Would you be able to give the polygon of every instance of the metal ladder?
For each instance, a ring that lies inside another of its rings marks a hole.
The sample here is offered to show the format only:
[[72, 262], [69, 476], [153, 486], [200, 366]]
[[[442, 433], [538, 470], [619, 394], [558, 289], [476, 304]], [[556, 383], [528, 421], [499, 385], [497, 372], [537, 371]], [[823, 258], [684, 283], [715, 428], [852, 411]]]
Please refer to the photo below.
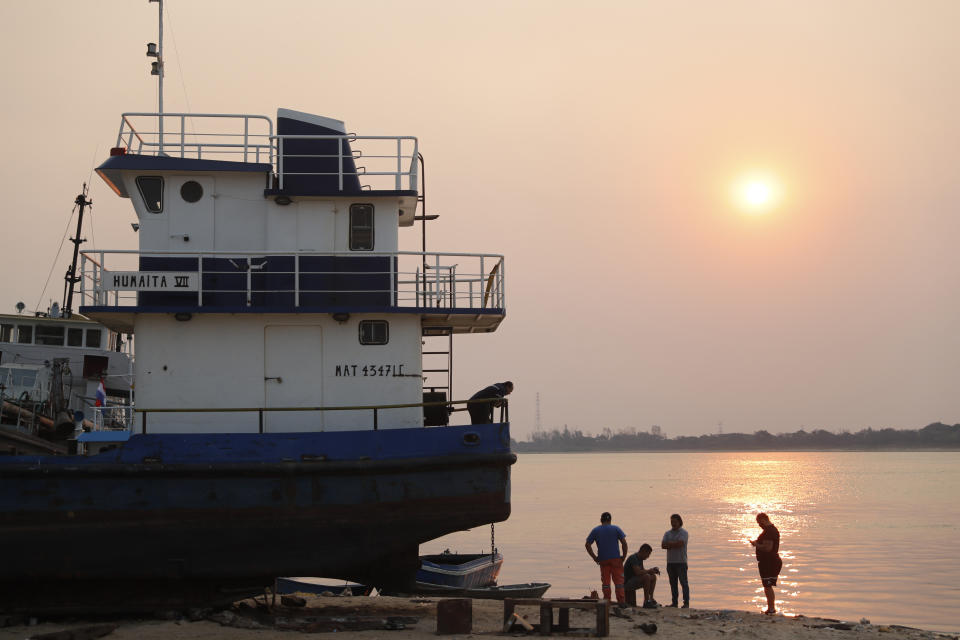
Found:
[[452, 400], [453, 348], [453, 332], [451, 331], [446, 335], [426, 335], [422, 336], [423, 373], [425, 377], [423, 389], [427, 391], [445, 391], [447, 401]]

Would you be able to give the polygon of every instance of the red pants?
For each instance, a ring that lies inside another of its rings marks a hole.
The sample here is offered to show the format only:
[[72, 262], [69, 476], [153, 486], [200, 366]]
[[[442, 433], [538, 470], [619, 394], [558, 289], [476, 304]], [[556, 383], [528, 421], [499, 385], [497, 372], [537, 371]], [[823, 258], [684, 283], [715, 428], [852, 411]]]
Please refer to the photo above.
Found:
[[621, 558], [617, 557], [600, 562], [602, 589], [604, 598], [610, 601], [611, 597], [610, 581], [612, 576], [617, 601], [620, 605], [625, 603], [623, 562]]

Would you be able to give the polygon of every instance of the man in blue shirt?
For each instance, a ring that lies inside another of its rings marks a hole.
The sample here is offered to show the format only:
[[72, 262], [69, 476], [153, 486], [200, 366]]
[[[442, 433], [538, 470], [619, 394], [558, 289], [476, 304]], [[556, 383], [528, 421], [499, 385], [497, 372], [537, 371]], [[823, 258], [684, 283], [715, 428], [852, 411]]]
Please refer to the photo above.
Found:
[[[600, 525], [592, 529], [585, 542], [585, 547], [588, 554], [600, 567], [603, 596], [606, 600], [611, 600], [611, 593], [610, 582], [612, 577], [618, 604], [625, 604], [623, 562], [627, 555], [628, 548], [624, 532], [617, 526], [612, 524], [612, 516], [608, 511], [601, 514]], [[594, 552], [593, 543], [597, 544], [597, 553]]]

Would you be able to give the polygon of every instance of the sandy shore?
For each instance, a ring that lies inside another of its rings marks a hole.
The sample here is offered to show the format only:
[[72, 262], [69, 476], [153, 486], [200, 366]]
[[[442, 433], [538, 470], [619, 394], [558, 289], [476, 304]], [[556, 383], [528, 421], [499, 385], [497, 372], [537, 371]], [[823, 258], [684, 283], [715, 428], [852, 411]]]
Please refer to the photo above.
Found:
[[[77, 619], [50, 621], [13, 621], [19, 624], [0, 629], [0, 640], [18, 640], [64, 631], [57, 640], [80, 640], [82, 629], [100, 625], [117, 626], [105, 638], [112, 640], [166, 640], [178, 638], [221, 640], [290, 640], [306, 633], [318, 635], [318, 629], [339, 625], [372, 627], [367, 630], [337, 631], [337, 638], [385, 638], [425, 640], [436, 637], [438, 598], [346, 597], [305, 596], [306, 607], [265, 606], [263, 602], [248, 600], [225, 612], [191, 612], [194, 620], [171, 614], [169, 619]], [[665, 609], [651, 610], [613, 608], [610, 620], [610, 638], [645, 638], [649, 636], [640, 627], [655, 623], [658, 629], [651, 637], [666, 640], [697, 638], [763, 638], [768, 640], [817, 639], [877, 639], [882, 640], [957, 639], [957, 635], [896, 626], [873, 625], [866, 621], [841, 621], [810, 617], [767, 616], [743, 611], [700, 609]], [[473, 633], [457, 637], [501, 636], [503, 602], [488, 600], [472, 600]], [[573, 610], [570, 617], [571, 627], [587, 629], [594, 627], [594, 613]], [[539, 613], [536, 607], [519, 607], [517, 611], [532, 623], [537, 624]], [[518, 638], [524, 633], [502, 634]], [[530, 637], [543, 637], [533, 632]]]

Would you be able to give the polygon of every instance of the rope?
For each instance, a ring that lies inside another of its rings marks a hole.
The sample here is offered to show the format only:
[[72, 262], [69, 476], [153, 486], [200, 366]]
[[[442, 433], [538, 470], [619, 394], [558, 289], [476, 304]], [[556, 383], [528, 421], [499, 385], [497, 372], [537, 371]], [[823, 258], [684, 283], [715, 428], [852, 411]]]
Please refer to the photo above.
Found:
[[35, 313], [39, 311], [41, 302], [45, 294], [46, 289], [49, 285], [50, 279], [55, 268], [67, 236], [69, 235], [69, 230], [73, 217], [76, 213], [78, 205], [75, 204], [68, 220], [55, 258], [52, 264], [46, 281], [34, 309]]
[[[186, 113], [192, 113], [192, 111], [185, 83], [185, 77], [182, 69], [181, 58], [178, 47], [174, 29], [172, 17], [169, 4], [166, 4], [165, 11], [170, 35], [173, 42], [181, 85], [186, 105]], [[188, 118], [186, 121], [194, 131], [190, 133], [196, 137], [195, 127], [192, 118]]]

